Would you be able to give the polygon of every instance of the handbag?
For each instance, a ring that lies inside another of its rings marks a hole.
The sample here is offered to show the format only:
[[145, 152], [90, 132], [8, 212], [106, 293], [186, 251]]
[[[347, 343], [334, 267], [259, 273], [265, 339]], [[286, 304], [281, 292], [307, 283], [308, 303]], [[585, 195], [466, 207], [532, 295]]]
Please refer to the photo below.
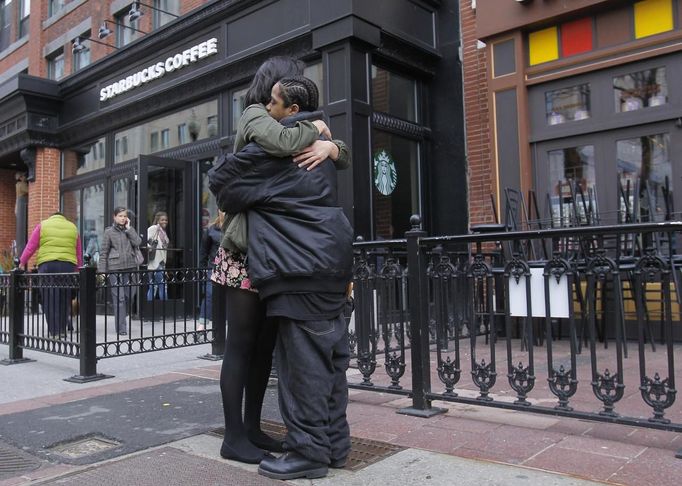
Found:
[[224, 235], [222, 239], [221, 245], [231, 251], [235, 252], [246, 253], [248, 246], [248, 227], [246, 214], [242, 212], [231, 215], [230, 219], [224, 231]]
[[158, 235], [159, 231], [158, 228], [154, 239], [148, 241], [147, 247], [148, 249], [148, 261], [151, 262], [155, 257], [158, 244]]
[[135, 250], [135, 257], [137, 265], [140, 265], [144, 263], [144, 257], [139, 247], [136, 247]]

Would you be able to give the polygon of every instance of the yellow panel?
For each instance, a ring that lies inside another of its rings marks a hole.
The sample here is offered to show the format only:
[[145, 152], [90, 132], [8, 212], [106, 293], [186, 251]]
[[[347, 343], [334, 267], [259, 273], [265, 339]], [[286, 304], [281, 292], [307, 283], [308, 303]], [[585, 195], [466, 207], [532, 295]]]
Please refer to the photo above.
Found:
[[672, 30], [674, 26], [673, 23], [673, 11], [672, 0], [644, 0], [634, 4], [635, 26], [635, 38], [641, 38]]
[[530, 65], [534, 65], [558, 59], [558, 44], [557, 27], [556, 26], [533, 32], [529, 34], [529, 59]]

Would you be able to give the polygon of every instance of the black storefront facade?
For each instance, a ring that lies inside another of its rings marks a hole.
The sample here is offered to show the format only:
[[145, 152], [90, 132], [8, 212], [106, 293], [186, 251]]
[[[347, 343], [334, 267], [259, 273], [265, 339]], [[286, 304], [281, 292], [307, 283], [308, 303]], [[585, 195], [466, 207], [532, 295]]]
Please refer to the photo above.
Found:
[[339, 173], [339, 199], [355, 227], [356, 235], [368, 239], [401, 237], [409, 227], [409, 215], [422, 214], [425, 228], [432, 233], [458, 233], [466, 231], [466, 169], [464, 157], [457, 1], [397, 0], [299, 0], [211, 2], [57, 83], [20, 74], [14, 83], [14, 105], [26, 111], [27, 126], [15, 133], [13, 150], [24, 150], [24, 159], [30, 167], [32, 149], [45, 146], [60, 149], [61, 163], [60, 193], [62, 211], [79, 224], [86, 253], [97, 255], [98, 243], [116, 205], [130, 207], [137, 217], [134, 223], [143, 237], [157, 210], [169, 213], [171, 250], [168, 264], [174, 268], [198, 266], [201, 231], [218, 214], [206, 181], [206, 173], [220, 153], [230, 151], [247, 84], [262, 61], [273, 55], [289, 55], [306, 61], [306, 74], [318, 83], [324, 110], [334, 137], [346, 140], [352, 150], [353, 168]]

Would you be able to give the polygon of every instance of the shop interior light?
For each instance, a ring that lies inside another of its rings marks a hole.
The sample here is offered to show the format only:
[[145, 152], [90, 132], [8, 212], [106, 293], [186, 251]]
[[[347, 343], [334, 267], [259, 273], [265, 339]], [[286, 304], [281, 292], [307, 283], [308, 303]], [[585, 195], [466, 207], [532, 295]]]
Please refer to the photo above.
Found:
[[129, 13], [128, 18], [131, 23], [138, 19], [142, 16], [144, 12], [139, 8], [142, 6], [158, 11], [164, 14], [169, 15], [177, 19], [179, 16], [175, 14], [151, 5], [147, 4], [138, 1], [134, 1], [132, 5]]

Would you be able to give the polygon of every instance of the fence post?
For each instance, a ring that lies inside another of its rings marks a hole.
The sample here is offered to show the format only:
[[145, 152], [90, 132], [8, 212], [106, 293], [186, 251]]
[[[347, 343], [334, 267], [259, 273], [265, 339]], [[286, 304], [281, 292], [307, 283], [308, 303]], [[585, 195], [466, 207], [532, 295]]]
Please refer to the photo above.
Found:
[[80, 369], [78, 374], [64, 380], [76, 383], [84, 383], [113, 377], [110, 375], [105, 375], [97, 372], [96, 339], [96, 296], [97, 288], [96, 267], [88, 265], [88, 261], [79, 271], [79, 288], [80, 346], [79, 353]]
[[24, 291], [19, 284], [20, 279], [24, 272], [18, 267], [18, 260], [15, 259], [15, 267], [10, 273], [10, 285], [8, 291], [9, 329], [9, 358], [0, 361], [0, 364], [7, 365], [30, 362], [34, 360], [23, 357], [23, 349], [21, 341], [24, 333], [24, 322], [25, 318], [24, 313], [25, 306]]
[[421, 228], [421, 220], [419, 215], [412, 215], [410, 219], [411, 230], [406, 232], [407, 246], [408, 278], [408, 296], [411, 338], [410, 350], [411, 354], [412, 394], [412, 406], [398, 410], [398, 413], [427, 418], [448, 411], [444, 408], [431, 407], [431, 401], [426, 395], [431, 392], [430, 373], [430, 356], [428, 306], [429, 305], [428, 282], [426, 273], [427, 263], [425, 254], [419, 245], [419, 240], [427, 235]]
[[212, 328], [212, 333], [213, 339], [211, 343], [211, 353], [200, 356], [197, 358], [213, 361], [218, 361], [223, 359], [225, 349], [226, 329], [226, 315], [224, 295], [224, 286], [209, 280], [210, 285], [212, 285], [212, 307], [211, 312]]

